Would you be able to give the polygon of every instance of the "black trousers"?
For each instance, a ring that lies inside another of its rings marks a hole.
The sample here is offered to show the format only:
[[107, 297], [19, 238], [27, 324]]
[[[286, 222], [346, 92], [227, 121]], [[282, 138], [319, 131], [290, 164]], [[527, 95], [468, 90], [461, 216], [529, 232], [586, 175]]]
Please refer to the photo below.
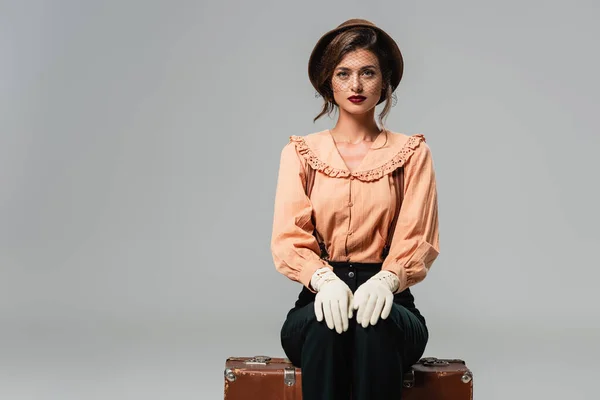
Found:
[[[302, 386], [303, 400], [374, 400], [401, 399], [403, 374], [423, 355], [429, 336], [425, 319], [414, 305], [414, 298], [408, 289], [394, 296], [394, 303], [389, 317], [365, 328], [355, 322], [356, 309], [347, 331], [340, 334], [326, 326], [325, 320], [318, 322], [314, 310], [314, 302], [315, 294], [303, 287], [294, 306], [288, 313], [281, 329], [281, 344], [286, 355], [294, 366], [302, 368]], [[381, 269], [381, 263], [357, 263], [329, 262], [337, 276], [347, 283], [353, 292], [363, 283]]]

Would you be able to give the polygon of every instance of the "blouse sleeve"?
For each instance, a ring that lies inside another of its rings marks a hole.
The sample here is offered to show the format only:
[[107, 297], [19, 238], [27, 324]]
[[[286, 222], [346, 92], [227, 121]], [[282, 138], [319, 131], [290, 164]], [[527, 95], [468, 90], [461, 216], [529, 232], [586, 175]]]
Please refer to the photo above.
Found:
[[294, 143], [290, 142], [282, 149], [275, 197], [273, 227], [271, 241], [271, 250], [276, 270], [294, 281], [300, 282], [312, 292], [316, 293], [310, 285], [311, 277], [316, 270], [323, 267], [328, 267], [332, 269], [327, 262], [320, 257], [320, 249], [317, 241], [313, 234], [314, 226], [311, 219], [312, 213], [312, 204], [305, 192], [306, 175], [305, 170], [305, 161], [298, 153]]
[[433, 263], [439, 254], [439, 245], [437, 192], [434, 167], [430, 149], [426, 142], [421, 142], [418, 148], [404, 166], [404, 197], [388, 255], [383, 262], [382, 269], [390, 271], [398, 275], [400, 283], [396, 293], [400, 292], [424, 279]]

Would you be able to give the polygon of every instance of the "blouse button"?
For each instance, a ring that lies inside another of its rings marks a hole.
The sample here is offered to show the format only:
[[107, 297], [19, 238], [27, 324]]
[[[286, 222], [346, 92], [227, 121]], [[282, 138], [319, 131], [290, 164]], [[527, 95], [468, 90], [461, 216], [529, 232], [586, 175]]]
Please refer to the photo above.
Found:
[[353, 202], [349, 202], [348, 205], [350, 207], [354, 206], [353, 205]]
[[350, 180], [354, 180], [356, 178], [354, 176], [350, 176]]
[[349, 231], [348, 234], [350, 236], [354, 233], [351, 231]]

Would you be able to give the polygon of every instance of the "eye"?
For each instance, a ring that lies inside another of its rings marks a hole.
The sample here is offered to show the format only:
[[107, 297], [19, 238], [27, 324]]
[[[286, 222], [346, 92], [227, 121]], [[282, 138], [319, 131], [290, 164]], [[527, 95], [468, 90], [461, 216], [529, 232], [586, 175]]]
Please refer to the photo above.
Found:
[[346, 72], [342, 71], [336, 74], [338, 75], [335, 76], [341, 77], [342, 75], [346, 75]]
[[366, 70], [365, 73], [369, 75], [367, 76], [374, 76], [375, 74], [375, 72], [371, 70]]

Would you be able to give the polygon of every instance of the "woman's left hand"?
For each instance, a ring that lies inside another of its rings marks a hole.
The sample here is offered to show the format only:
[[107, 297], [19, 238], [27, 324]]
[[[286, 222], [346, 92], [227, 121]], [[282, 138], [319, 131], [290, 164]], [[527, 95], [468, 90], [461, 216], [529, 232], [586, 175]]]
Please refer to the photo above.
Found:
[[390, 314], [394, 297], [393, 293], [397, 290], [399, 282], [398, 276], [389, 271], [380, 271], [363, 284], [354, 292], [353, 309], [358, 310], [356, 314], [356, 322], [366, 328], [369, 324], [375, 325], [380, 317], [385, 320]]

